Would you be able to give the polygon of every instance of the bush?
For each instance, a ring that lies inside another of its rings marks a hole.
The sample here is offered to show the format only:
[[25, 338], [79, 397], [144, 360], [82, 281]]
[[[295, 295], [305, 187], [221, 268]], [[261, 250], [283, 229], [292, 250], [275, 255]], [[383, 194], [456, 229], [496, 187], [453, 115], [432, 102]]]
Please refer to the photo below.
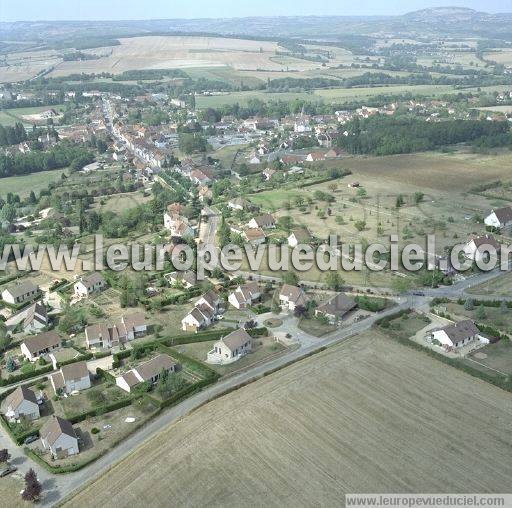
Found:
[[94, 427], [91, 429], [91, 433], [93, 434], [97, 434], [100, 433], [100, 429], [96, 428], [98, 427]]

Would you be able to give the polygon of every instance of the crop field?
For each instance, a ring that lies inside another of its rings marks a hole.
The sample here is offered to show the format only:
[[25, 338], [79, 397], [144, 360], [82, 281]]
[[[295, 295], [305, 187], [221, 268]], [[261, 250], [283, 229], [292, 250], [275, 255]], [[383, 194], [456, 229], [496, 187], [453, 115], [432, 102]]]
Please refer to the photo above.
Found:
[[[123, 507], [131, 505], [151, 491], [151, 507], [167, 506], [170, 498], [177, 505], [200, 506], [332, 506], [342, 504], [345, 492], [502, 492], [507, 490], [512, 473], [510, 423], [512, 404], [509, 394], [396, 343], [375, 329], [209, 403], [166, 428], [69, 500], [66, 506], [81, 507], [95, 505]], [[244, 488], [232, 488], [233, 478]]]
[[47, 188], [48, 184], [59, 179], [64, 170], [52, 170], [26, 175], [0, 178], [0, 197], [5, 197], [10, 192], [18, 194], [22, 197], [27, 197], [32, 189], [37, 195], [39, 191]]
[[493, 52], [485, 53], [484, 56], [486, 59], [494, 61], [500, 64], [508, 65], [512, 65], [512, 50], [502, 49], [503, 50]]
[[46, 111], [50, 109], [54, 109], [58, 113], [64, 110], [64, 105], [55, 105], [53, 106], [41, 106], [22, 108], [14, 108], [0, 111], [0, 124], [5, 125], [13, 125], [17, 122], [21, 122], [28, 125], [32, 123], [29, 115], [35, 115], [41, 112]]
[[[133, 69], [208, 68], [224, 68], [228, 65], [235, 69], [241, 70], [302, 71], [321, 67], [321, 63], [287, 56], [278, 55], [275, 53], [287, 51], [275, 42], [214, 37], [186, 36], [143, 36], [145, 37], [120, 38], [121, 45], [110, 48], [101, 48], [85, 51], [98, 55], [99, 59], [84, 61], [62, 61], [56, 65], [50, 76], [63, 76], [78, 72], [92, 73], [107, 72], [118, 73]], [[353, 60], [351, 53], [341, 48], [327, 48], [311, 46], [312, 52], [316, 48], [324, 50], [328, 49], [332, 56], [328, 65], [350, 64]]]

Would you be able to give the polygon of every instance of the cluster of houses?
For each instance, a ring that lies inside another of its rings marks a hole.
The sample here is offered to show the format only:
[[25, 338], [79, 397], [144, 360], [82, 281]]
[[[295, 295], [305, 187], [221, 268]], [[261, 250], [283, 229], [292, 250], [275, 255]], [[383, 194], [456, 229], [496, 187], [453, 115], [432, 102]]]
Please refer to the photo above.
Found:
[[212, 324], [221, 313], [220, 300], [218, 293], [213, 290], [209, 290], [196, 300], [193, 307], [181, 321], [182, 330], [196, 333]]

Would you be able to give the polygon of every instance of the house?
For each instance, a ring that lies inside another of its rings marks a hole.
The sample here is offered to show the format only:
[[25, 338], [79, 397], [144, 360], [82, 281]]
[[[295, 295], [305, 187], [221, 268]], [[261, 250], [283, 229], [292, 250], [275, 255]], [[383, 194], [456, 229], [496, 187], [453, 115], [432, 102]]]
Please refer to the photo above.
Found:
[[2, 411], [7, 419], [10, 421], [14, 421], [18, 420], [22, 417], [30, 420], [34, 420], [40, 417], [39, 407], [35, 393], [31, 389], [21, 386], [19, 386], [10, 394], [5, 398], [2, 404]]
[[43, 447], [51, 453], [54, 458], [63, 458], [80, 453], [79, 452], [78, 439], [71, 423], [57, 416], [53, 415], [39, 431]]
[[259, 287], [257, 282], [253, 281], [245, 284], [240, 285], [230, 294], [228, 298], [228, 302], [234, 307], [238, 309], [244, 309], [251, 305], [261, 297], [261, 291]]
[[211, 190], [205, 185], [202, 185], [198, 187], [198, 197], [200, 202], [205, 202], [203, 201], [211, 199], [213, 198], [213, 194]]
[[220, 299], [218, 295], [215, 291], [211, 290], [204, 294], [195, 302], [194, 307], [181, 321], [183, 331], [192, 331], [196, 333], [201, 329], [210, 325], [214, 320], [220, 309]]
[[38, 302], [32, 305], [27, 309], [25, 313], [25, 317], [23, 323], [23, 330], [25, 334], [31, 333], [35, 333], [40, 331], [45, 328], [49, 324], [49, 320], [46, 308], [43, 304]]
[[266, 239], [266, 236], [264, 232], [261, 228], [253, 228], [255, 229], [248, 228], [242, 233], [242, 237], [249, 243], [254, 247], [259, 245], [265, 243]]
[[275, 228], [275, 220], [272, 215], [267, 213], [253, 218], [249, 221], [248, 226], [250, 228], [260, 228], [264, 229], [271, 228]]
[[87, 389], [91, 387], [90, 377], [86, 361], [81, 361], [62, 366], [59, 371], [50, 375], [50, 381], [54, 390], [55, 394], [64, 393], [69, 394], [75, 391], [79, 391]]
[[306, 157], [306, 161], [310, 162], [314, 162], [324, 160], [325, 158], [325, 156], [323, 152], [316, 151], [314, 152], [310, 152]]
[[445, 346], [458, 348], [467, 344], [472, 340], [479, 337], [479, 331], [474, 322], [468, 319], [452, 324], [440, 329], [432, 331], [432, 340], [436, 340], [441, 344]]
[[104, 323], [99, 323], [87, 326], [85, 330], [86, 343], [89, 348], [95, 347], [100, 348], [111, 348], [143, 336], [147, 333], [147, 325], [144, 314], [140, 312], [135, 312], [124, 316], [119, 320], [110, 326]]
[[264, 180], [269, 181], [276, 172], [277, 171], [271, 168], [265, 168], [267, 169], [263, 170], [262, 174], [264, 178]]
[[489, 256], [489, 249], [495, 249], [497, 253], [501, 247], [492, 235], [485, 235], [480, 237], [475, 237], [469, 240], [465, 245], [463, 250], [465, 257], [471, 260], [476, 262], [481, 261], [485, 261]]
[[186, 218], [180, 215], [176, 214], [169, 214], [167, 211], [164, 215], [164, 227], [169, 230], [172, 236], [179, 237], [183, 237], [187, 236], [194, 237], [195, 235], [193, 228], [191, 228]]
[[99, 292], [106, 287], [107, 284], [101, 274], [97, 272], [84, 276], [80, 277], [78, 281], [74, 285], [74, 292], [75, 296], [80, 298], [89, 296], [94, 293]]
[[245, 329], [241, 328], [232, 332], [213, 344], [213, 349], [207, 353], [207, 363], [216, 364], [229, 364], [238, 360], [250, 352], [252, 348], [252, 339]]
[[26, 281], [9, 287], [2, 292], [2, 300], [7, 303], [15, 305], [18, 305], [28, 301], [31, 301], [39, 295], [39, 288], [34, 284], [30, 281]]
[[183, 331], [191, 331], [196, 333], [200, 330], [210, 325], [213, 321], [214, 317], [214, 313], [206, 308], [201, 309], [195, 306], [181, 321]]
[[168, 205], [167, 205], [166, 209], [168, 214], [171, 215], [175, 214], [179, 215], [183, 214], [183, 213], [185, 209], [185, 205], [176, 202]]
[[163, 370], [172, 373], [176, 372], [177, 364], [173, 361], [171, 357], [165, 354], [159, 354], [153, 358], [145, 362], [144, 362], [116, 378], [116, 385], [125, 391], [130, 393], [133, 388], [140, 383], [145, 382], [155, 384], [158, 380]]
[[227, 206], [232, 209], [235, 210], [243, 210], [250, 207], [250, 202], [245, 199], [239, 197], [229, 200]]
[[500, 229], [512, 229], [512, 207], [503, 207], [495, 210], [492, 210], [490, 214], [484, 219], [484, 223], [488, 226]]
[[309, 244], [312, 239], [311, 235], [306, 228], [297, 228], [292, 231], [288, 238], [288, 245], [294, 248], [299, 244]]
[[186, 289], [189, 289], [194, 286], [198, 284], [197, 275], [193, 270], [188, 270], [186, 271], [178, 271], [172, 272], [166, 276], [167, 280], [172, 284], [176, 284], [180, 285]]
[[327, 318], [332, 325], [340, 321], [352, 310], [358, 306], [354, 298], [349, 297], [342, 293], [339, 293], [332, 298], [315, 309], [315, 316], [323, 316]]
[[298, 306], [305, 306], [307, 302], [307, 298], [303, 290], [299, 287], [286, 284], [284, 284], [281, 289], [279, 295], [279, 301], [281, 306], [284, 310], [288, 310], [292, 311]]
[[36, 361], [41, 356], [61, 347], [62, 341], [58, 334], [54, 331], [49, 331], [38, 334], [34, 336], [25, 338], [21, 345], [21, 351], [28, 360], [32, 362]]
[[285, 165], [300, 164], [304, 162], [304, 156], [300, 155], [290, 154], [289, 155], [285, 155], [281, 157], [280, 161]]

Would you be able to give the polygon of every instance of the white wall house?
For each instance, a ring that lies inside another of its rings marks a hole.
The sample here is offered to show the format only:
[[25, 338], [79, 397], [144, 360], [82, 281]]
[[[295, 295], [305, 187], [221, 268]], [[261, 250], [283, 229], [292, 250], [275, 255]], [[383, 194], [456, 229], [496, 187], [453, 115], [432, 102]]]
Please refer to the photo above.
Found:
[[30, 337], [25, 338], [21, 345], [21, 351], [26, 358], [30, 361], [33, 362], [39, 359], [39, 357], [47, 354], [61, 347], [62, 342], [61, 339], [56, 332], [52, 331], [48, 332], [44, 332]]
[[243, 329], [241, 328], [232, 332], [213, 344], [213, 349], [207, 353], [207, 363], [214, 364], [229, 364], [238, 360], [247, 354], [252, 350], [252, 337]]
[[512, 229], [512, 207], [503, 207], [503, 208], [492, 210], [490, 214], [484, 219], [484, 223], [488, 226], [500, 229]]
[[78, 439], [71, 423], [55, 415], [41, 428], [40, 432], [41, 442], [44, 448], [50, 452], [54, 458], [63, 458], [74, 455], [79, 453]]
[[90, 377], [86, 362], [82, 361], [66, 365], [61, 367], [60, 371], [57, 372], [50, 375], [50, 381], [56, 394], [61, 391], [68, 394], [77, 391], [85, 390], [91, 387]]
[[125, 391], [130, 393], [134, 386], [143, 382], [154, 384], [158, 381], [163, 370], [167, 371], [169, 374], [176, 372], [178, 364], [173, 361], [171, 357], [165, 354], [160, 354], [155, 357], [133, 368], [120, 376], [116, 377], [116, 385]]
[[261, 296], [261, 291], [259, 287], [257, 282], [250, 282], [243, 285], [239, 285], [228, 297], [228, 302], [234, 307], [238, 309], [243, 309], [251, 305], [258, 300]]
[[464, 320], [457, 323], [449, 325], [441, 329], [432, 331], [432, 340], [437, 340], [441, 345], [449, 347], [459, 348], [464, 346], [473, 340], [480, 337], [478, 327], [470, 320]]
[[40, 416], [39, 406], [34, 392], [28, 388], [20, 386], [5, 398], [2, 405], [2, 410], [6, 418], [10, 421], [14, 421], [18, 420], [22, 417], [32, 420], [38, 419]]
[[294, 311], [297, 306], [305, 306], [307, 302], [307, 298], [303, 290], [299, 287], [286, 284], [284, 284], [281, 289], [279, 295], [279, 301], [282, 308], [289, 311]]
[[38, 296], [39, 292], [39, 288], [30, 281], [26, 281], [7, 288], [2, 292], [2, 300], [10, 304], [14, 305], [18, 305], [26, 302], [32, 300]]
[[97, 273], [93, 273], [89, 275], [81, 277], [74, 285], [74, 292], [75, 296], [80, 298], [87, 297], [94, 293], [98, 292], [102, 290], [106, 287], [106, 283], [101, 274]]
[[501, 247], [492, 235], [485, 235], [480, 237], [476, 237], [467, 242], [464, 246], [463, 252], [466, 258], [470, 260], [475, 262], [484, 261], [489, 258], [489, 249], [494, 249], [497, 253]]

